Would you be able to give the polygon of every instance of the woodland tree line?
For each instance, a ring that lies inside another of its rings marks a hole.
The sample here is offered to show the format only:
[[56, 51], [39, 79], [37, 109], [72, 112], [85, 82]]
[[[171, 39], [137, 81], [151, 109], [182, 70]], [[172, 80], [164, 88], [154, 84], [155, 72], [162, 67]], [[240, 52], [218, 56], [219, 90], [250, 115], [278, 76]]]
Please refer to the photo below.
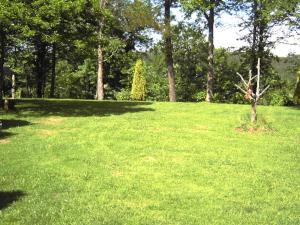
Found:
[[[263, 104], [285, 105], [291, 103], [296, 85], [296, 76], [300, 63], [300, 56], [289, 54], [290, 64], [281, 74], [274, 67], [274, 62], [279, 59], [270, 52], [276, 42], [270, 38], [272, 29], [277, 26], [287, 27], [289, 32], [276, 41], [284, 42], [287, 35], [299, 35], [300, 20], [299, 0], [165, 0], [0, 0], [0, 99], [11, 95], [12, 73], [16, 78], [16, 95], [20, 97], [51, 98], [66, 98], [130, 100], [135, 63], [139, 64], [144, 75], [145, 91], [142, 99], [157, 101], [196, 101], [244, 103], [244, 95], [239, 93], [235, 84], [240, 82], [237, 72], [246, 74], [250, 68], [255, 75], [257, 60], [261, 58], [261, 73], [263, 82], [271, 85], [269, 92], [263, 98]], [[214, 48], [214, 36], [219, 34], [214, 32], [214, 27], [222, 22], [219, 16], [222, 12], [239, 15], [244, 18], [239, 28], [248, 32], [243, 39], [249, 44], [237, 50]], [[175, 19], [171, 12], [173, 7], [184, 12], [185, 20], [175, 23]], [[153, 32], [161, 34], [163, 38], [157, 44], [152, 41]], [[285, 79], [282, 74], [292, 74], [292, 79]]]

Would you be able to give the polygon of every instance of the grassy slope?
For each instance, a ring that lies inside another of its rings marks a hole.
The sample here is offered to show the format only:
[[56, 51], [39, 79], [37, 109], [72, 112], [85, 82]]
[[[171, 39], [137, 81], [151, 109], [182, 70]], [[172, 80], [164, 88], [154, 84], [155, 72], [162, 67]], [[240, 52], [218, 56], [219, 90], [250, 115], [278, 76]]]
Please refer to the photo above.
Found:
[[17, 114], [1, 115], [6, 129], [1, 133], [0, 141], [0, 224], [210, 224], [266, 224], [300, 224], [300, 189], [300, 109], [277, 107], [259, 107], [259, 112], [271, 123], [276, 131], [269, 133], [241, 133], [234, 130], [240, 123], [239, 118], [250, 110], [248, 106], [233, 105], [178, 103], [99, 103], [83, 101], [23, 101]]

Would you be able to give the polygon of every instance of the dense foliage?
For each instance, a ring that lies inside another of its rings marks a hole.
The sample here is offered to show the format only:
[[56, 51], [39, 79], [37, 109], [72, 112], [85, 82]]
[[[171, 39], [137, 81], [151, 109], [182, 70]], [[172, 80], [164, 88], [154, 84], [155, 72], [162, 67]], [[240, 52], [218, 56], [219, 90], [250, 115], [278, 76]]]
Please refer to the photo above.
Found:
[[[278, 24], [282, 24], [297, 32], [299, 12], [299, 1], [226, 1], [226, 4], [221, 1], [171, 1], [172, 6], [183, 10], [187, 19], [182, 22], [173, 23], [168, 34], [171, 39], [170, 49], [166, 49], [163, 41], [152, 42], [153, 32], [165, 34], [165, 27], [162, 17], [164, 10], [162, 6], [164, 1], [132, 0], [50, 0], [43, 1], [37, 0], [0, 0], [0, 98], [11, 96], [11, 73], [16, 74], [17, 84], [17, 97], [37, 97], [95, 99], [97, 95], [97, 72], [101, 66], [105, 99], [129, 100], [133, 78], [133, 68], [137, 59], [143, 58], [146, 85], [143, 99], [154, 101], [169, 101], [168, 68], [166, 62], [166, 51], [172, 51], [176, 88], [176, 100], [181, 101], [205, 101], [208, 92], [214, 95], [210, 98], [217, 102], [245, 103], [245, 99], [233, 85], [238, 82], [237, 71], [246, 74], [249, 69], [255, 70], [254, 65], [258, 57], [262, 58], [263, 82], [271, 84], [270, 92], [264, 98], [263, 104], [287, 105], [292, 102], [296, 80], [296, 74], [300, 64], [299, 55], [288, 55], [288, 67], [283, 59], [278, 59], [269, 51], [275, 46], [270, 37], [270, 30]], [[244, 38], [250, 44], [234, 52], [228, 49], [214, 49], [213, 43], [206, 37], [209, 24], [208, 14], [213, 13], [214, 18], [224, 11], [244, 16], [244, 23], [240, 26], [249, 29], [249, 34]], [[196, 12], [197, 20], [190, 20]], [[207, 81], [213, 78], [213, 82]]]

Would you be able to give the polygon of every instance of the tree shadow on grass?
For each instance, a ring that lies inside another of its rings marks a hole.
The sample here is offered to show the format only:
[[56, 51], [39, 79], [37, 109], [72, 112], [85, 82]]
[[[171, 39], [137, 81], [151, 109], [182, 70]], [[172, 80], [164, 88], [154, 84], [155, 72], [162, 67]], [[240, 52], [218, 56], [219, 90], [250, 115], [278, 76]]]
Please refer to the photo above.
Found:
[[154, 109], [147, 107], [153, 103], [149, 102], [119, 102], [107, 101], [99, 102], [95, 101], [73, 100], [19, 100], [17, 107], [19, 115], [23, 117], [30, 116], [52, 116], [73, 117], [104, 116], [117, 115], [121, 115], [127, 113], [135, 113], [149, 111], [154, 111]]
[[24, 126], [31, 125], [31, 123], [27, 121], [21, 120], [12, 120], [0, 119], [0, 125], [1, 123], [0, 130], [0, 140], [2, 140], [10, 137], [16, 134], [10, 132], [4, 131], [2, 130], [6, 130], [10, 128], [20, 127]]
[[0, 191], [0, 210], [2, 210], [8, 207], [13, 203], [20, 199], [21, 197], [25, 196], [25, 193], [21, 191], [16, 191], [4, 192]]
[[7, 129], [16, 127], [20, 127], [24, 126], [31, 125], [31, 123], [27, 121], [21, 120], [9, 120], [3, 119], [5, 120], [0, 119], [1, 124], [2, 124], [1, 128], [3, 129]]

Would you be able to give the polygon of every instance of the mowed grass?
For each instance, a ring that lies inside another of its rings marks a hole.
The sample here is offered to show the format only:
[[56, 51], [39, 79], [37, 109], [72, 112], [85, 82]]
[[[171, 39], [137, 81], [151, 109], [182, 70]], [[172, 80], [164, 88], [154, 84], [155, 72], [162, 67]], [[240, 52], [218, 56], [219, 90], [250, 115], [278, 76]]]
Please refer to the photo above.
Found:
[[18, 103], [18, 112], [6, 114], [2, 112], [3, 128], [0, 135], [0, 224], [167, 224], [201, 224], [214, 225], [219, 224], [300, 225], [300, 108], [258, 106], [258, 112], [272, 127], [272, 131], [245, 132], [235, 129], [241, 125], [241, 117], [250, 112], [249, 106], [199, 103], [147, 103], [105, 102], [58, 100], [23, 100]]

